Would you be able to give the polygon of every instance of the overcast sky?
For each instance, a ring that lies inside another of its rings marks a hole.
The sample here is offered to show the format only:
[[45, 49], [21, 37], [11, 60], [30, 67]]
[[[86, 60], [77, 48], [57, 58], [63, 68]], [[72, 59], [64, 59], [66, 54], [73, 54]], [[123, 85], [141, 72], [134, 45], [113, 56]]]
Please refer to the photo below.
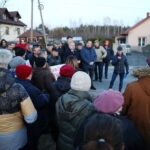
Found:
[[[45, 24], [49, 27], [51, 28], [61, 26], [78, 26], [81, 24], [93, 24], [97, 25], [107, 23], [112, 24], [116, 24], [120, 25], [122, 24], [131, 26], [134, 25], [137, 20], [141, 19], [146, 17], [146, 13], [150, 11], [150, 1], [148, 0], [41, 0], [41, 2], [44, 6], [43, 15]], [[8, 0], [5, 7], [7, 7], [9, 11], [19, 11], [22, 17], [22, 21], [30, 27], [30, 21], [31, 4], [31, 0]], [[34, 0], [34, 27], [38, 26], [41, 22], [40, 16], [38, 8], [38, 0]], [[0, 0], [1, 3], [4, 0]]]

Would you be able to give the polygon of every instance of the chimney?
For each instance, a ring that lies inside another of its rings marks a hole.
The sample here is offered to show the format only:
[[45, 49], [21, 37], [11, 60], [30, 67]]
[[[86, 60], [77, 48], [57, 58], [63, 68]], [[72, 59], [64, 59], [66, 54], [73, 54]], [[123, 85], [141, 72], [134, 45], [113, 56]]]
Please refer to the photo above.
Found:
[[150, 12], [147, 12], [147, 18], [150, 17]]

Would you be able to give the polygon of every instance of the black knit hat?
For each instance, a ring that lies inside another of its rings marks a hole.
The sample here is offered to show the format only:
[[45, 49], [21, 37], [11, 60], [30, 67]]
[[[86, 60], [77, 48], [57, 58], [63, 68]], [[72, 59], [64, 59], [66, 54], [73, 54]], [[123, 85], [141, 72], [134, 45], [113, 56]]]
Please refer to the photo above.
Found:
[[121, 46], [118, 46], [117, 50], [120, 51], [122, 51], [123, 50]]
[[82, 43], [79, 42], [75, 45], [79, 46], [83, 46]]
[[51, 50], [54, 51], [59, 52], [58, 49], [54, 48]]
[[26, 51], [24, 48], [20, 47], [16, 47], [14, 48], [15, 52], [16, 57], [17, 56], [21, 56], [21, 57], [25, 55]]
[[36, 57], [35, 63], [36, 67], [43, 67], [45, 65], [46, 61], [47, 60], [43, 57], [38, 57], [37, 59]]
[[67, 35], [67, 39], [71, 38], [73, 37], [69, 35], [68, 37]]

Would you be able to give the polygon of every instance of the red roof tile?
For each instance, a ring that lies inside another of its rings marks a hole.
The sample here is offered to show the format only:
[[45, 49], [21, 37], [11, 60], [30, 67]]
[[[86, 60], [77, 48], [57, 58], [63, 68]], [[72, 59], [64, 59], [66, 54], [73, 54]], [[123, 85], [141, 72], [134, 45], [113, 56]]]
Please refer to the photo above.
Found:
[[[27, 31], [20, 35], [18, 38], [24, 38], [32, 36], [31, 35], [31, 30], [27, 30]], [[35, 31], [33, 31], [33, 37], [43, 37], [43, 35]]]
[[139, 22], [140, 23], [135, 24], [135, 25], [124, 32], [123, 34], [127, 34], [131, 31], [145, 22], [150, 19], [150, 16], [147, 17]]

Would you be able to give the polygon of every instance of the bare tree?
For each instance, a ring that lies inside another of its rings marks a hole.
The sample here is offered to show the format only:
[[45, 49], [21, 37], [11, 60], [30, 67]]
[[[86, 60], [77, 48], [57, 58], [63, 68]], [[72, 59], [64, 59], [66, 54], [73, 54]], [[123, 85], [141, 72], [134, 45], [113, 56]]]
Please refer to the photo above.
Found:
[[4, 8], [6, 4], [8, 1], [9, 0], [3, 0], [0, 4], [0, 8]]

